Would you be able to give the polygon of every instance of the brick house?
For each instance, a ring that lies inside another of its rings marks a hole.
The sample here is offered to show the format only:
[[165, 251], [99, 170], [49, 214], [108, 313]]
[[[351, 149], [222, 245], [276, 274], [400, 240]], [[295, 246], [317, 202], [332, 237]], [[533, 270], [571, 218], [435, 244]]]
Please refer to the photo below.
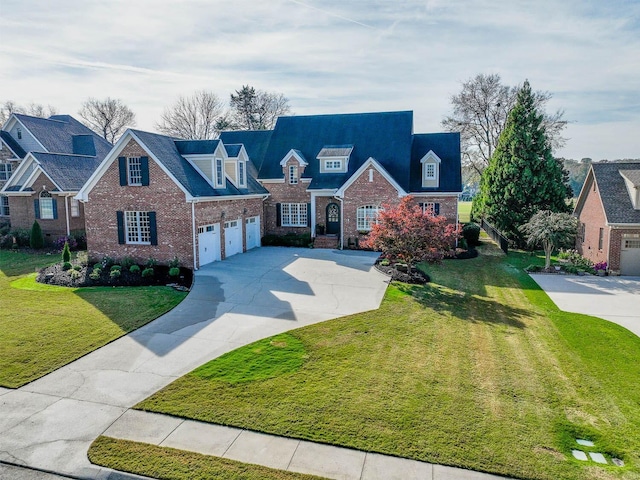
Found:
[[178, 140], [163, 135], [128, 129], [101, 163], [77, 195], [85, 208], [87, 244], [90, 256], [95, 259], [105, 256], [120, 258], [128, 256], [141, 263], [152, 257], [164, 264], [177, 257], [181, 264], [195, 268], [259, 246], [263, 231], [262, 220], [264, 199], [269, 193], [251, 175], [248, 155], [243, 145], [225, 144], [219, 140]]
[[111, 149], [111, 144], [69, 115], [54, 115], [47, 119], [12, 113], [0, 134], [0, 219], [7, 218], [13, 228], [31, 228], [34, 220], [38, 220], [48, 243], [53, 242], [58, 236], [69, 235], [71, 231], [84, 229], [85, 223], [83, 207], [74, 197], [101, 161]]
[[574, 212], [580, 223], [577, 245], [578, 252], [595, 263], [607, 261], [610, 273], [618, 275], [640, 275], [640, 162], [612, 162], [610, 163], [593, 163], [588, 173], [578, 199]]
[[410, 194], [424, 207], [457, 222], [457, 199], [461, 189], [460, 137], [458, 133], [413, 134], [413, 113], [409, 111], [395, 112], [279, 117], [273, 132], [223, 132], [220, 137], [223, 142], [244, 144], [256, 169], [257, 180], [270, 192], [264, 204], [265, 232], [269, 234], [309, 233], [316, 238], [316, 245], [345, 248], [357, 245], [371, 228], [371, 223], [384, 204], [397, 204], [400, 198]]

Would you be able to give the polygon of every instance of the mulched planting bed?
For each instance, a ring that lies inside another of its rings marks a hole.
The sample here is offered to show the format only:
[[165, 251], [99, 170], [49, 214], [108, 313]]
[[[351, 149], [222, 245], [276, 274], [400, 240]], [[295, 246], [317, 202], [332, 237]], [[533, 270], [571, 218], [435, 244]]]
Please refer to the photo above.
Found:
[[143, 286], [166, 285], [171, 284], [181, 290], [187, 290], [191, 287], [193, 279], [193, 273], [191, 269], [185, 268], [180, 268], [180, 275], [176, 277], [169, 276], [169, 266], [153, 266], [154, 276], [143, 277], [141, 273], [133, 273], [123, 268], [119, 277], [111, 278], [109, 268], [102, 270], [98, 279], [92, 279], [89, 275], [93, 272], [93, 267], [84, 266], [75, 274], [73, 269], [63, 270], [62, 265], [59, 263], [43, 269], [38, 274], [36, 281], [47, 284], [71, 287], [102, 286]]
[[392, 280], [412, 284], [424, 284], [429, 282], [430, 280], [429, 276], [423, 272], [414, 267], [409, 273], [406, 265], [394, 265], [396, 264], [382, 265], [379, 260], [374, 266], [381, 272], [390, 276]]

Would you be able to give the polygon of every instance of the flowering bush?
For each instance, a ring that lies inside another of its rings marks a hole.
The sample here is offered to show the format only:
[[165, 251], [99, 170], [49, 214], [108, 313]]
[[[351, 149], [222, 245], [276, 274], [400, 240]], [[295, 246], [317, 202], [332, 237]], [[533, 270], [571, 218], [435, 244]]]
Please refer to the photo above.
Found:
[[608, 265], [606, 261], [605, 261], [594, 264], [594, 269], [596, 270], [607, 270]]
[[55, 242], [56, 249], [62, 251], [64, 247], [65, 243], [68, 243], [69, 249], [72, 250], [76, 250], [78, 245], [77, 241], [74, 237], [70, 236], [62, 236], [57, 238]]

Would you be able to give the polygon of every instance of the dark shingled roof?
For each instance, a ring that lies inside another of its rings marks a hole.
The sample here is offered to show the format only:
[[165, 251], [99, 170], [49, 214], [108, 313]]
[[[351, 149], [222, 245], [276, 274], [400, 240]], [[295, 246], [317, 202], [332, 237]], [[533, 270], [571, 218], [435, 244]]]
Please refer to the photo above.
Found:
[[623, 178], [619, 171], [640, 171], [640, 163], [636, 162], [612, 162], [602, 163], [598, 162], [592, 164], [593, 171], [602, 201], [608, 223], [623, 223], [640, 224], [640, 210], [635, 210], [630, 197]]
[[72, 155], [53, 154], [37, 152], [31, 152], [36, 159], [45, 173], [60, 187], [61, 191], [67, 191], [72, 192], [79, 191], [100, 164], [101, 160], [94, 156]]
[[17, 118], [35, 137], [50, 153], [70, 154], [74, 154], [74, 136], [79, 135], [89, 135], [93, 137], [97, 159], [101, 160], [108, 154], [112, 147], [110, 143], [69, 115], [55, 115], [47, 119], [20, 114], [14, 114]]
[[90, 156], [95, 156], [96, 152], [94, 140], [92, 135], [73, 135], [72, 141], [73, 143], [73, 152], [74, 154]]
[[11, 136], [8, 131], [0, 130], [0, 136], [6, 145], [20, 158], [24, 158], [26, 155], [26, 153], [23, 149]]
[[182, 155], [213, 154], [220, 142], [220, 140], [217, 139], [213, 140], [175, 140], [175, 144], [179, 153]]
[[[163, 135], [136, 130], [131, 130], [151, 153], [156, 157], [189, 193], [192, 197], [208, 197], [234, 195], [259, 194], [265, 194], [269, 192], [249, 175], [246, 189], [238, 189], [227, 180], [225, 189], [215, 189], [187, 160], [183, 158], [178, 150], [177, 144], [181, 144], [180, 148], [184, 151], [193, 151], [200, 147], [191, 147], [184, 142], [193, 142], [197, 143], [202, 141], [189, 141], [177, 140]], [[219, 142], [217, 140], [205, 142]], [[211, 147], [211, 143], [207, 148]]]
[[[410, 192], [428, 191], [462, 192], [461, 168], [460, 133], [430, 133], [428, 134], [416, 134], [413, 136], [411, 169]], [[439, 187], [433, 188], [422, 188], [422, 165], [419, 161], [431, 150], [441, 159], [439, 183]]]
[[220, 133], [220, 139], [226, 145], [243, 144], [251, 162], [257, 172], [260, 168], [273, 131], [271, 130], [254, 130], [252, 131], [225, 131]]
[[226, 150], [229, 157], [233, 157], [233, 158], [237, 157], [240, 153], [241, 149], [243, 145], [241, 144], [224, 144], [224, 146]]

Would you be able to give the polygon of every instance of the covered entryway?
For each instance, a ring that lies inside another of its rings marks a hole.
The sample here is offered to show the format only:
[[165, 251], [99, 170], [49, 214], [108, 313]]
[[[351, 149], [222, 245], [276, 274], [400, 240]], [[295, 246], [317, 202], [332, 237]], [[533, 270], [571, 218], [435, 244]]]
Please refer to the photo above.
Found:
[[256, 216], [245, 219], [246, 250], [249, 250], [261, 246], [260, 231], [260, 216]]
[[220, 228], [220, 224], [212, 224], [199, 227], [198, 230], [198, 238], [199, 266], [202, 266], [212, 262], [221, 260]]
[[225, 259], [231, 256], [243, 252], [242, 231], [241, 224], [239, 220], [224, 222], [225, 250]]
[[640, 276], [640, 238], [623, 238], [621, 247], [620, 270], [621, 275]]
[[331, 203], [327, 204], [326, 211], [326, 234], [331, 235], [339, 234], [340, 230], [340, 209], [337, 203]]

